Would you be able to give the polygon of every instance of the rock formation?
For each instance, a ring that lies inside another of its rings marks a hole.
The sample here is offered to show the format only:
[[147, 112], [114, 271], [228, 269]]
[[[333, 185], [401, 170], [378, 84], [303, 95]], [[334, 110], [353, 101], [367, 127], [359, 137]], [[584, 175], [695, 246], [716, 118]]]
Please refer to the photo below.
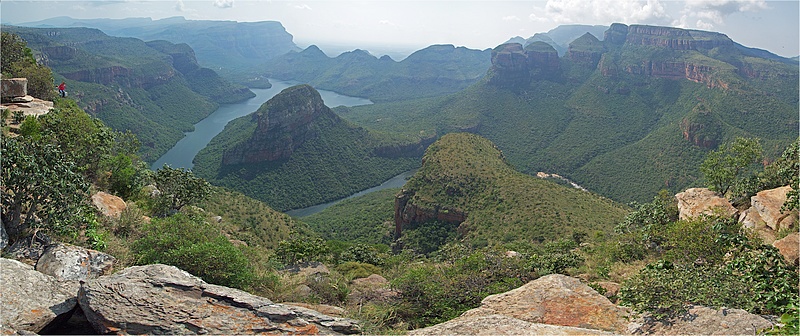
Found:
[[127, 207], [127, 205], [123, 199], [117, 196], [113, 195], [101, 191], [96, 193], [91, 197], [93, 205], [104, 215], [108, 217], [119, 218], [121, 214]]
[[501, 45], [493, 49], [491, 60], [492, 66], [489, 72], [489, 83], [497, 86], [513, 88], [527, 85], [533, 79], [545, 79], [557, 77], [561, 69], [558, 54], [554, 48], [548, 44], [543, 42], [534, 42], [524, 48], [518, 43], [509, 43]]
[[25, 331], [37, 333], [56, 319], [66, 319], [76, 305], [76, 295], [79, 285], [77, 281], [59, 281], [53, 277], [36, 271], [30, 266], [15, 260], [5, 259], [0, 259], [0, 311], [0, 331], [7, 328], [16, 331]]
[[689, 219], [703, 215], [722, 214], [720, 215], [734, 216], [738, 211], [731, 205], [729, 201], [717, 193], [705, 188], [691, 188], [675, 195], [678, 203], [679, 219]]
[[636, 332], [637, 333], [656, 335], [754, 335], [765, 329], [771, 328], [773, 324], [759, 315], [752, 314], [740, 309], [731, 309], [725, 308], [717, 309], [713, 309], [701, 306], [695, 306], [690, 308], [685, 318], [672, 319], [668, 325], [660, 322], [645, 325]]
[[483, 335], [487, 336], [506, 335], [614, 335], [614, 333], [597, 330], [581, 328], [551, 325], [531, 322], [499, 314], [493, 314], [481, 316], [463, 316], [440, 324], [425, 328], [410, 331], [407, 335]]
[[395, 197], [395, 213], [394, 217], [395, 227], [395, 238], [401, 237], [403, 229], [418, 224], [433, 220], [437, 220], [446, 223], [459, 224], [465, 221], [467, 217], [467, 213], [458, 209], [446, 207], [436, 206], [432, 208], [423, 207], [413, 202], [409, 202], [413, 197], [413, 192], [404, 189]]
[[181, 334], [259, 334], [264, 333], [291, 334], [360, 333], [360, 326], [353, 320], [327, 316], [306, 308], [276, 304], [266, 298], [255, 296], [239, 290], [206, 283], [200, 279], [175, 267], [164, 265], [133, 266], [113, 275], [101, 277], [82, 284], [78, 296], [79, 303], [89, 321], [99, 333], [150, 334], [174, 333]]
[[44, 253], [38, 260], [36, 264], [36, 270], [40, 272], [54, 277], [58, 280], [83, 281], [96, 278], [103, 275], [110, 274], [116, 260], [113, 256], [98, 251], [87, 249], [72, 245], [59, 243], [48, 246], [45, 250]]
[[223, 154], [223, 165], [266, 162], [286, 159], [308, 139], [317, 136], [319, 130], [314, 127], [316, 122], [323, 117], [333, 122], [340, 122], [339, 118], [326, 106], [318, 92], [308, 85], [298, 85], [284, 90], [264, 104], [252, 117], [257, 126], [251, 137]]
[[798, 266], [800, 263], [800, 235], [798, 232], [794, 232], [779, 240], [775, 241], [772, 245], [779, 250], [784, 257], [787, 263], [791, 265]]
[[796, 225], [798, 216], [796, 211], [780, 211], [787, 198], [787, 193], [793, 189], [787, 185], [783, 187], [761, 191], [751, 198], [751, 208], [758, 212], [758, 216], [767, 226], [776, 231], [782, 228], [786, 228]]

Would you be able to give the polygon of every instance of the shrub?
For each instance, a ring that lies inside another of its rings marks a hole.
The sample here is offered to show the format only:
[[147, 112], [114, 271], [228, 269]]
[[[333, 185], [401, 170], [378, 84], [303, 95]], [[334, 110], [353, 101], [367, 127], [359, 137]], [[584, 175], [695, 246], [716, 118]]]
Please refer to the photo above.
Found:
[[363, 278], [367, 277], [373, 274], [381, 274], [381, 269], [373, 264], [358, 262], [350, 262], [346, 262], [341, 264], [336, 267], [337, 271], [346, 276], [345, 277], [350, 279]]

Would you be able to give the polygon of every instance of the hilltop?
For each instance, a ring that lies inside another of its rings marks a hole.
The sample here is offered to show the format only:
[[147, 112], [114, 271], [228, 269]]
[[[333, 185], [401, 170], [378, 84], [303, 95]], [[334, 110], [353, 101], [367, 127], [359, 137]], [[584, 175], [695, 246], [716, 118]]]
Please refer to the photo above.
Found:
[[325, 106], [318, 92], [309, 85], [299, 85], [286, 89], [265, 103], [253, 114], [234, 120], [196, 156], [194, 172], [216, 184], [228, 187], [260, 200], [279, 210], [300, 208], [337, 199], [378, 184], [417, 165], [416, 160], [431, 139], [416, 137], [401, 137], [373, 132], [346, 122]]
[[444, 136], [427, 149], [422, 166], [397, 195], [395, 206], [395, 236], [402, 236], [413, 230], [428, 226], [430, 222], [437, 222], [458, 231], [460, 237], [475, 246], [492, 245], [517, 241], [543, 241], [569, 237], [576, 232], [610, 232], [614, 225], [625, 216], [626, 208], [609, 200], [587, 192], [564, 186], [515, 171], [505, 160], [503, 153], [488, 140], [476, 135], [465, 133], [452, 133]]
[[564, 56], [558, 58], [556, 49], [540, 41], [524, 46], [514, 43], [500, 45], [492, 51], [492, 65], [482, 80], [460, 92], [447, 96], [358, 107], [337, 109], [338, 113], [349, 120], [373, 129], [442, 135], [451, 132], [466, 131], [485, 136], [500, 148], [514, 167], [525, 173], [547, 172], [560, 174], [593, 191], [620, 201], [647, 201], [663, 188], [675, 193], [696, 183], [700, 175], [697, 167], [707, 151], [738, 136], [760, 138], [771, 161], [796, 137], [798, 124], [798, 64], [765, 51], [745, 47], [718, 33], [664, 27], [614, 24], [606, 31], [603, 41], [588, 33], [573, 41]]

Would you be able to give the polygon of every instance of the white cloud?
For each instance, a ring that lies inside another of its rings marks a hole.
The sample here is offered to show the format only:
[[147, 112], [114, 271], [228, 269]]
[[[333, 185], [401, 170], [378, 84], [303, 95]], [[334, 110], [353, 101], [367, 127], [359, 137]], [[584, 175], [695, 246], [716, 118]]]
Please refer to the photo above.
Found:
[[396, 24], [388, 20], [380, 20], [378, 23], [382, 25], [391, 26], [397, 26]]
[[305, 4], [291, 4], [292, 7], [296, 9], [307, 10], [312, 10], [312, 9], [309, 5]]
[[182, 12], [186, 9], [185, 8], [184, 4], [182, 0], [177, 0], [174, 8], [175, 8], [176, 11]]
[[502, 20], [505, 21], [520, 21], [520, 18], [514, 15], [510, 15], [512, 16], [506, 16], [502, 17]]
[[532, 21], [551, 21], [557, 23], [608, 24], [613, 22], [665, 24], [671, 20], [660, 0], [548, 0], [544, 8], [535, 10], [529, 17]]
[[688, 27], [688, 22], [694, 19], [698, 19], [693, 27], [704, 29], [711, 29], [718, 25], [723, 25], [726, 17], [737, 12], [753, 12], [768, 8], [765, 0], [687, 0], [681, 13], [681, 17], [677, 20], [673, 21], [673, 25], [684, 27]]
[[234, 0], [214, 0], [213, 6], [220, 8], [232, 8], [234, 5]]

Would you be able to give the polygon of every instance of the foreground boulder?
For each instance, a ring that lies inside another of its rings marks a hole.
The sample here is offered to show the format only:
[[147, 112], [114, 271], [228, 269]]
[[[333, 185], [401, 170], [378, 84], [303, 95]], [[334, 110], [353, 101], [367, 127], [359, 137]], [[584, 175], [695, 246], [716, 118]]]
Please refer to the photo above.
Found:
[[330, 317], [309, 309], [276, 304], [265, 298], [252, 295], [240, 290], [209, 284], [194, 276], [173, 266], [153, 265], [131, 267], [109, 276], [105, 276], [82, 284], [78, 297], [79, 303], [90, 323], [100, 333], [135, 334], [249, 334], [273, 333], [280, 334], [351, 334], [360, 332], [360, 327], [354, 320]]
[[660, 323], [646, 324], [636, 332], [639, 333], [661, 335], [757, 335], [759, 331], [773, 327], [772, 323], [760, 316], [752, 314], [740, 309], [732, 309], [722, 308], [717, 310], [701, 306], [695, 306], [689, 309], [688, 314], [682, 318], [675, 319], [671, 320], [669, 324]]
[[103, 275], [108, 274], [112, 271], [115, 258], [108, 254], [72, 245], [59, 243], [48, 246], [45, 250], [43, 254], [38, 260], [36, 264], [36, 270], [45, 274], [50, 275], [59, 280], [78, 280], [83, 281], [96, 278]]
[[503, 335], [613, 335], [612, 333], [596, 330], [562, 326], [557, 326], [530, 322], [503, 315], [493, 314], [492, 315], [476, 316], [463, 316], [440, 324], [425, 328], [410, 331], [407, 335], [484, 335], [488, 336]]
[[79, 286], [78, 282], [74, 281], [63, 282], [42, 273], [35, 271], [32, 266], [10, 259], [0, 259], [0, 330], [9, 330], [39, 332], [50, 323], [57, 319], [67, 319], [76, 305], [76, 296]]
[[706, 188], [691, 188], [675, 195], [679, 212], [679, 218], [683, 220], [697, 217], [701, 215], [706, 215], [719, 214], [733, 217], [738, 211], [733, 207], [730, 202], [719, 194]]
[[529, 322], [601, 330], [625, 334], [628, 330], [628, 321], [629, 311], [625, 308], [613, 304], [605, 297], [583, 283], [578, 279], [558, 274], [554, 274], [542, 277], [518, 288], [504, 293], [489, 296], [484, 299], [480, 307], [467, 312], [463, 316], [482, 316], [498, 314]]

